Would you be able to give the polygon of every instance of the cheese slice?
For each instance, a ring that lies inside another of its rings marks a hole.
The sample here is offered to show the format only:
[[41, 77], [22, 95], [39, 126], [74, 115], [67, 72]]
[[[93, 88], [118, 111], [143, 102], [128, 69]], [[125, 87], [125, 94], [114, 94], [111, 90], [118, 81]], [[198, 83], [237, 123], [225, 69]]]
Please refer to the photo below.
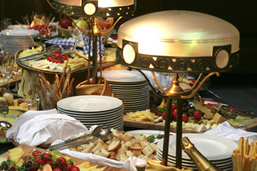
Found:
[[197, 129], [198, 132], [202, 132], [207, 130], [206, 126], [203, 124], [199, 125], [199, 127]]
[[2, 162], [7, 160], [7, 158], [3, 157], [0, 156], [0, 163], [2, 163]]

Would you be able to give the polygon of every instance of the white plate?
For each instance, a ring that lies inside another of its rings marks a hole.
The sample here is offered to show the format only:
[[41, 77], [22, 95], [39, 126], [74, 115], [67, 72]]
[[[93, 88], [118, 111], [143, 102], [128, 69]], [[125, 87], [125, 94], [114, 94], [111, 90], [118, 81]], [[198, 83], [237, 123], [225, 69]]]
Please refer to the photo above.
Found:
[[77, 114], [75, 114], [64, 112], [60, 110], [58, 110], [60, 113], [69, 115], [70, 116], [83, 119], [98, 119], [96, 120], [100, 119], [98, 120], [105, 119], [109, 119], [116, 118], [118, 116], [123, 115], [122, 112], [123, 111], [120, 111], [116, 113], [111, 113], [107, 115], [108, 114], [99, 115], [95, 115], [89, 114], [91, 115], [84, 114], [86, 115], [80, 114], [75, 115]]
[[[223, 170], [232, 169], [233, 165], [232, 163], [233, 162], [229, 163], [226, 165], [220, 166], [222, 165], [215, 164], [215, 166], [216, 166]], [[197, 169], [194, 163], [192, 164], [187, 164], [182, 161], [182, 166], [185, 167], [189, 167], [195, 170], [197, 170]], [[172, 160], [168, 159], [168, 163], [170, 163], [174, 165], [176, 164], [176, 160]], [[161, 161], [162, 160], [162, 156], [158, 154], [157, 155], [157, 160]]]
[[112, 85], [113, 88], [123, 89], [124, 88], [128, 89], [131, 88], [138, 88], [136, 89], [142, 88], [149, 87], [147, 83], [143, 83], [139, 84], [134, 83], [129, 85], [129, 84], [120, 85], [118, 84], [112, 84], [108, 82], [111, 86]]
[[[208, 160], [210, 161], [214, 164], [224, 165], [230, 163], [232, 163], [232, 161], [231, 157], [228, 158], [220, 160]], [[183, 159], [182, 157], [182, 162], [190, 164], [193, 164], [193, 161], [190, 159]], [[176, 161], [176, 156], [167, 155], [169, 156], [167, 157], [171, 160]], [[157, 155], [158, 153], [161, 157], [162, 155], [162, 149], [157, 148]]]
[[108, 70], [110, 71], [106, 71], [102, 72], [102, 74], [106, 79], [107, 81], [118, 82], [140, 82], [145, 81], [145, 79], [142, 74], [141, 74], [137, 71], [118, 70]]
[[94, 116], [90, 117], [85, 117], [78, 115], [74, 115], [66, 113], [62, 112], [64, 113], [60, 112], [63, 114], [65, 114], [75, 118], [79, 120], [83, 120], [94, 121], [104, 121], [113, 120], [119, 117], [123, 116], [123, 113], [121, 112], [112, 116], [112, 115], [107, 116], [105, 115], [102, 117], [97, 116], [93, 117]]
[[29, 25], [11, 25], [6, 28], [10, 29], [28, 29]]
[[1, 33], [2, 35], [7, 36], [23, 36], [38, 35], [39, 33], [39, 31], [30, 29], [17, 29], [13, 30], [7, 29], [8, 30], [3, 30]]
[[[213, 160], [226, 159], [232, 156], [233, 150], [237, 148], [237, 144], [229, 139], [213, 135], [202, 134], [186, 133], [181, 135], [184, 137], [188, 137], [189, 139], [202, 154], [209, 160]], [[171, 135], [169, 142], [169, 155], [174, 156], [176, 156], [176, 137], [172, 136]], [[163, 140], [159, 141], [157, 145], [159, 149], [163, 149]], [[182, 158], [185, 159], [190, 159], [190, 158], [183, 150], [182, 152]]]
[[[126, 132], [132, 135], [135, 136], [142, 134], [147, 135], [153, 135], [158, 136], [156, 135], [163, 134], [164, 136], [164, 131], [158, 130], [133, 130], [132, 131], [128, 131]], [[170, 136], [176, 135], [176, 133], [170, 132]]]
[[127, 82], [113, 81], [107, 80], [109, 84], [117, 86], [138, 86], [147, 85], [147, 84], [146, 80], [134, 82]]
[[99, 118], [95, 119], [91, 119], [79, 118], [75, 117], [76, 119], [84, 122], [91, 122], [89, 123], [93, 122], [102, 123], [100, 124], [109, 123], [114, 123], [114, 124], [116, 123], [123, 122], [123, 115], [110, 119], [108, 119], [108, 118], [104, 120], [105, 119], [97, 119]]
[[123, 108], [123, 106], [121, 106], [117, 108], [110, 110], [101, 111], [93, 112], [84, 112], [78, 111], [66, 110], [62, 108], [59, 106], [57, 106], [58, 111], [63, 112], [69, 114], [81, 116], [86, 116], [84, 117], [90, 116], [88, 117], [93, 116], [95, 117], [96, 115], [97, 117], [107, 115], [112, 115], [117, 113], [122, 112]]
[[83, 95], [81, 96], [75, 96], [66, 98], [61, 100], [57, 102], [57, 106], [58, 106], [63, 109], [67, 110], [78, 111], [93, 112], [109, 110], [120, 107], [122, 105], [122, 101], [120, 99], [113, 97], [106, 96], [90, 95]]
[[117, 92], [121, 94], [126, 93], [124, 94], [128, 93], [126, 94], [131, 93], [135, 93], [133, 94], [140, 93], [146, 93], [150, 90], [148, 89], [113, 89], [113, 92]]

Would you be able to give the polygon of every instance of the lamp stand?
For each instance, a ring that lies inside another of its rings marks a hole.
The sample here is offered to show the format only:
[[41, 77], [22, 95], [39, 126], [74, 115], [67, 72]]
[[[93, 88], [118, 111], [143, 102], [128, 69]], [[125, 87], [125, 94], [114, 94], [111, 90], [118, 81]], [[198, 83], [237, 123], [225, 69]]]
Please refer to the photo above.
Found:
[[[101, 43], [101, 36], [110, 32], [122, 17], [119, 17], [111, 27], [105, 31], [101, 31], [98, 26], [98, 20], [96, 17], [92, 17], [90, 20], [90, 27], [89, 31], [80, 29], [78, 25], [75, 23], [71, 17], [69, 17], [77, 28], [83, 33], [89, 37], [89, 50], [88, 59], [88, 63], [90, 66], [91, 59], [91, 38], [93, 41], [92, 45], [93, 43], [92, 50], [93, 48], [92, 65], [92, 72], [93, 84], [97, 84], [98, 83], [97, 74], [98, 70], [97, 51], [97, 44], [99, 44], [99, 52], [100, 62], [99, 60], [100, 68], [100, 78], [102, 77], [102, 62]], [[91, 76], [90, 73], [90, 67], [89, 65], [88, 68], [88, 80], [89, 80]], [[102, 79], [98, 79], [100, 80]]]
[[198, 78], [190, 90], [186, 91], [183, 91], [183, 90], [179, 84], [178, 77], [178, 73], [175, 73], [175, 75], [171, 85], [168, 90], [164, 90], [160, 83], [159, 82], [154, 72], [152, 71], [153, 76], [155, 81], [158, 86], [158, 87], [163, 93], [164, 94], [156, 93], [154, 89], [146, 75], [141, 71], [142, 70], [137, 69], [145, 78], [148, 83], [153, 91], [157, 96], [165, 98], [167, 101], [166, 118], [164, 130], [163, 154], [162, 161], [162, 165], [167, 166], [168, 164], [169, 139], [170, 126], [171, 116], [172, 100], [177, 100], [177, 118], [176, 139], [176, 167], [180, 169], [182, 168], [182, 147], [181, 143], [182, 133], [182, 99], [188, 99], [192, 97], [199, 89], [205, 81], [206, 79], [215, 74], [219, 77], [219, 72], [212, 72], [205, 76], [201, 73], [198, 77]]

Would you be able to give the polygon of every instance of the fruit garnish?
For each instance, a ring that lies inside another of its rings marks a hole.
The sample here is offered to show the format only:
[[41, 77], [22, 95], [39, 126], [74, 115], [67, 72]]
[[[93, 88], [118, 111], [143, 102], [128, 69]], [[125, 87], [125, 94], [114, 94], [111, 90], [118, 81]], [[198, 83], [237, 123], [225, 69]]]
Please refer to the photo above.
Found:
[[32, 153], [33, 156], [37, 156], [42, 155], [41, 151], [37, 150], [34, 150]]
[[184, 113], [182, 115], [182, 121], [187, 122], [189, 118], [188, 114]]
[[193, 113], [195, 119], [200, 120], [202, 116], [202, 112], [198, 110], [195, 110]]
[[60, 27], [68, 29], [67, 28], [72, 25], [72, 23], [71, 19], [67, 18], [64, 18], [60, 19], [60, 20], [59, 24], [60, 22]]
[[59, 159], [58, 157], [56, 161], [57, 163], [58, 164], [63, 167], [66, 165], [66, 159], [63, 157], [59, 157]]
[[113, 19], [114, 18], [110, 17], [106, 19], [104, 19], [100, 18], [98, 21], [99, 26], [101, 30], [105, 30], [111, 28], [111, 27], [113, 23]]

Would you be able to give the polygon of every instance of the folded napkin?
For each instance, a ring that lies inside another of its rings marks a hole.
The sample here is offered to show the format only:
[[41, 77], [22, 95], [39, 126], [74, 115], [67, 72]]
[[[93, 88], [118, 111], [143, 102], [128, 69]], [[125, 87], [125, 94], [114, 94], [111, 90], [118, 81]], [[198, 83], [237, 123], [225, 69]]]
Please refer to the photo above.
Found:
[[257, 133], [253, 132], [246, 131], [239, 128], [235, 128], [231, 126], [229, 122], [226, 121], [219, 125], [215, 128], [209, 130], [204, 133], [204, 134], [208, 134], [215, 135], [227, 138], [232, 140], [237, 143], [238, 143], [240, 137], [245, 137], [243, 138], [249, 137], [249, 143], [250, 143], [257, 140]]
[[[60, 150], [61, 153], [64, 154], [78, 158], [85, 160], [86, 160], [100, 164], [108, 165], [109, 166], [124, 169], [132, 171], [137, 171], [136, 166], [137, 165], [146, 165], [146, 161], [142, 159], [137, 158], [133, 156], [131, 156], [125, 161], [124, 162], [118, 161], [101, 156], [89, 153], [85, 153], [74, 151], [72, 151], [68, 149], [63, 149], [65, 150]], [[59, 140], [58, 140], [51, 144], [52, 145], [53, 145], [64, 142], [65, 141]]]
[[67, 115], [63, 114], [57, 114], [57, 109], [41, 111], [35, 111], [31, 110], [26, 112], [19, 117], [15, 120], [12, 127], [8, 130], [6, 135], [9, 140], [13, 140], [18, 143], [33, 146], [37, 146], [41, 144], [49, 144], [53, 143], [57, 139], [65, 140], [69, 138], [73, 135], [78, 135], [82, 132], [87, 132], [88, 130], [81, 122]]

